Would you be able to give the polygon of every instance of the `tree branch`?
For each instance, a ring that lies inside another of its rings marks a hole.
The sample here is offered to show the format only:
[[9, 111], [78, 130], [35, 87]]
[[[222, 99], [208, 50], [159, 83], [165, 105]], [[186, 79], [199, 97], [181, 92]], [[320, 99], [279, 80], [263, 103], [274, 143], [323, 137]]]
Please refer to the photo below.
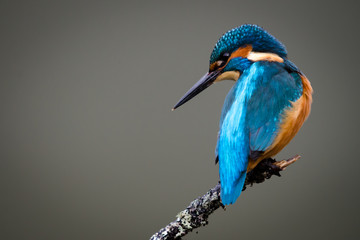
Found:
[[[165, 227], [161, 229], [150, 238], [150, 240], [163, 240], [178, 239], [197, 228], [208, 224], [208, 217], [221, 206], [225, 210], [225, 206], [221, 203], [220, 194], [221, 187], [219, 182], [215, 187], [211, 189], [204, 195], [192, 201], [188, 207], [176, 215], [176, 220], [170, 223]], [[270, 158], [262, 161], [251, 171], [247, 175], [243, 191], [250, 185], [251, 186], [255, 183], [260, 183], [274, 175], [280, 176], [279, 172], [285, 170], [287, 166], [291, 165], [301, 157], [297, 155], [287, 160], [277, 161]]]

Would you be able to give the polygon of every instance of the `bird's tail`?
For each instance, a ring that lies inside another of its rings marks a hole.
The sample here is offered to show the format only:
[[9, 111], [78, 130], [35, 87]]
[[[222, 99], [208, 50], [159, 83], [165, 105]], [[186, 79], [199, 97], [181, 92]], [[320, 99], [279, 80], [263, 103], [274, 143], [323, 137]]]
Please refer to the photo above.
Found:
[[223, 204], [226, 205], [232, 204], [235, 203], [235, 202], [240, 195], [242, 191], [245, 182], [246, 176], [246, 171], [242, 172], [241, 172], [239, 177], [235, 180], [231, 186], [225, 187], [222, 186], [224, 184], [221, 184], [221, 198]]
[[249, 153], [249, 140], [248, 135], [246, 131], [238, 131], [236, 136], [235, 134], [230, 137], [225, 135], [227, 133], [220, 133], [220, 137], [218, 143], [219, 165], [219, 171], [221, 186], [221, 195], [222, 203], [226, 205], [235, 203], [236, 199], [240, 196], [245, 182], [247, 170]]

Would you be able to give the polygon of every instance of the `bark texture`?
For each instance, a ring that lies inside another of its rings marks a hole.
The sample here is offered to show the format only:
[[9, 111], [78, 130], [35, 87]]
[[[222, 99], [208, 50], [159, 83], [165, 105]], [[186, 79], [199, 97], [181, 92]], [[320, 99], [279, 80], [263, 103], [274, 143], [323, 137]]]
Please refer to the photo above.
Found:
[[[170, 223], [165, 227], [161, 229], [150, 238], [152, 240], [162, 240], [179, 239], [195, 229], [208, 224], [208, 219], [211, 214], [220, 207], [225, 208], [225, 207], [221, 202], [220, 194], [221, 186], [219, 182], [215, 187], [211, 189], [204, 195], [192, 201], [188, 207], [176, 215], [176, 220]], [[279, 172], [285, 170], [286, 167], [298, 160], [300, 157], [298, 155], [287, 160], [277, 161], [271, 158], [263, 160], [259, 165], [250, 172], [247, 175], [243, 191], [245, 190], [247, 186], [251, 186], [255, 183], [259, 183], [263, 182], [267, 179], [271, 178], [272, 175], [280, 176]]]

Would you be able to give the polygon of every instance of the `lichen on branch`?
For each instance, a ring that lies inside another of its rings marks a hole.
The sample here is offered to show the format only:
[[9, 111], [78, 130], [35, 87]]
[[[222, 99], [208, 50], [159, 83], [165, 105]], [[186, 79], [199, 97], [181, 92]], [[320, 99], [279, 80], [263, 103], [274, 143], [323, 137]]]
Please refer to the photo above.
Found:
[[[186, 209], [177, 214], [176, 220], [170, 223], [165, 227], [161, 229], [150, 238], [150, 240], [162, 240], [179, 239], [195, 229], [208, 224], [208, 219], [211, 214], [220, 207], [225, 208], [221, 201], [220, 194], [221, 186], [219, 182], [215, 187], [211, 189], [204, 195], [192, 201]], [[301, 157], [297, 155], [287, 160], [277, 161], [271, 158], [265, 159], [251, 171], [247, 175], [243, 190], [244, 191], [247, 186], [251, 186], [255, 183], [259, 183], [263, 182], [267, 179], [271, 178], [272, 175], [280, 176], [279, 172], [285, 170], [287, 166], [291, 165]]]

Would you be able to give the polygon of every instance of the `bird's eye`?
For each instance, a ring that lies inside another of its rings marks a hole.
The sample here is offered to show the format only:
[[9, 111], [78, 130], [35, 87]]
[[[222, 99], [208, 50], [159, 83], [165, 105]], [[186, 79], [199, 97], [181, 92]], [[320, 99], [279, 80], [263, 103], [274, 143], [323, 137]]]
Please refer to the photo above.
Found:
[[226, 52], [224, 53], [218, 58], [217, 62], [217, 66], [220, 67], [224, 66], [228, 60], [230, 56], [230, 54]]
[[220, 61], [221, 60], [227, 59], [226, 60], [229, 58], [230, 54], [227, 52], [223, 53], [220, 57]]

